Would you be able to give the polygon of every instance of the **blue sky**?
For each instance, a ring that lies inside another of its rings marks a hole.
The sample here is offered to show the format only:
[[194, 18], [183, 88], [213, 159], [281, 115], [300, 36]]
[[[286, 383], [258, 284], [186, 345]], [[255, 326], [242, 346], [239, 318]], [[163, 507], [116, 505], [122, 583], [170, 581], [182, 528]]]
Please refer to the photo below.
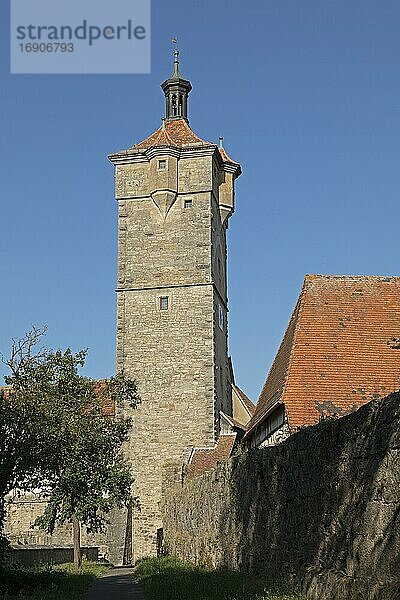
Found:
[[106, 156], [145, 137], [159, 126], [164, 106], [160, 83], [171, 73], [171, 35], [179, 36], [182, 72], [194, 84], [190, 99], [190, 123], [195, 133], [214, 142], [223, 133], [227, 150], [244, 168], [237, 186], [237, 208], [229, 227], [230, 348], [238, 384], [256, 401], [286, 326], [306, 273], [399, 275], [400, 105], [400, 4], [394, 0], [252, 0], [152, 1], [152, 71], [150, 75], [9, 75], [8, 1], [0, 5], [0, 157], [1, 194], [0, 277], [0, 349], [7, 354], [11, 337], [20, 337], [32, 324], [48, 326], [47, 344], [52, 347], [90, 348], [86, 372], [93, 377], [106, 377], [114, 372], [115, 348], [116, 206], [113, 196], [113, 169]]

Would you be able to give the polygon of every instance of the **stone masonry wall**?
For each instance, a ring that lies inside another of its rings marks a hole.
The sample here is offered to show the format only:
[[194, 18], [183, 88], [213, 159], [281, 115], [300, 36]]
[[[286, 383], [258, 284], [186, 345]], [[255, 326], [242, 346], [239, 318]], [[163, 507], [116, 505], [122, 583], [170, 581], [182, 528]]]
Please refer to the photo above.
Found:
[[[5, 529], [4, 533], [11, 544], [16, 547], [23, 547], [27, 545], [49, 547], [64, 547], [71, 546], [73, 542], [73, 538], [72, 525], [68, 524], [61, 525], [57, 525], [52, 536], [37, 527], [32, 527], [36, 518], [42, 515], [46, 507], [46, 501], [33, 494], [27, 494], [6, 503], [6, 514]], [[97, 546], [101, 556], [108, 558], [108, 547], [105, 534], [88, 534], [83, 525], [81, 533], [81, 542], [83, 546]]]
[[166, 488], [164, 500], [164, 530], [168, 551], [196, 563], [259, 571], [293, 583], [312, 600], [397, 600], [400, 595], [400, 395], [396, 393], [382, 400], [371, 402], [349, 416], [302, 430], [278, 446], [248, 452], [218, 466], [216, 470], [193, 480]]
[[133, 540], [133, 559], [156, 554], [156, 532], [162, 525], [159, 503], [161, 498], [162, 467], [172, 461], [183, 465], [187, 460], [192, 446], [212, 446], [214, 442], [213, 335], [212, 327], [213, 303], [212, 287], [168, 288], [163, 291], [169, 296], [170, 306], [169, 311], [159, 311], [156, 307], [158, 292], [153, 290], [127, 293], [125, 300], [126, 322], [128, 338], [135, 341], [125, 352], [126, 369], [135, 376], [143, 403], [133, 412], [134, 426], [130, 440], [126, 447], [126, 453], [131, 461], [135, 476], [134, 493], [139, 497], [140, 509], [134, 509]]
[[[7, 565], [29, 566], [42, 564], [47, 565], [61, 564], [69, 562], [73, 562], [73, 557], [74, 551], [72, 546], [68, 547], [45, 546], [37, 547], [19, 546], [7, 550], [4, 558]], [[99, 557], [97, 547], [87, 547], [83, 546], [81, 549], [83, 557], [90, 561], [96, 562]]]
[[[132, 530], [123, 529], [129, 524], [126, 515], [115, 515], [112, 560], [119, 565], [131, 542], [133, 560], [156, 553], [157, 531], [163, 527], [160, 509], [163, 469], [171, 463], [181, 465], [187, 462], [192, 446], [213, 447], [219, 431], [219, 408], [227, 403], [227, 319], [225, 274], [226, 268], [225, 226], [221, 222], [213, 181], [219, 177], [213, 153], [194, 150], [186, 157], [178, 157], [175, 149], [167, 149], [149, 158], [133, 155], [132, 163], [116, 166], [116, 195], [119, 206], [118, 231], [117, 350], [117, 367], [136, 379], [142, 404], [131, 413], [134, 425], [131, 437], [125, 449], [135, 475], [134, 493], [139, 499], [139, 505], [132, 508]], [[168, 297], [168, 310], [160, 310], [160, 297]], [[218, 326], [219, 304], [223, 311], [223, 326]], [[219, 300], [216, 291], [218, 283], [221, 290]], [[165, 163], [160, 171], [159, 160]]]

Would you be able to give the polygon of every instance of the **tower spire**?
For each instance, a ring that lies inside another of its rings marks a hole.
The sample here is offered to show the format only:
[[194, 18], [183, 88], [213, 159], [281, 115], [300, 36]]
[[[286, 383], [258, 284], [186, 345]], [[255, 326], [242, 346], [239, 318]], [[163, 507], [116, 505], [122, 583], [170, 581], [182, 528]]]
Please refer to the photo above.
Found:
[[180, 71], [179, 64], [179, 51], [177, 47], [177, 38], [175, 37], [171, 39], [174, 46], [174, 58], [173, 71], [171, 77], [163, 82], [161, 86], [165, 95], [166, 101], [166, 120], [182, 118], [188, 121], [187, 99], [192, 87], [190, 81], [184, 79]]
[[175, 37], [171, 39], [174, 46], [174, 62], [173, 71], [171, 77], [171, 79], [183, 79], [181, 72], [180, 74], [179, 63], [179, 50], [177, 46], [177, 38]]

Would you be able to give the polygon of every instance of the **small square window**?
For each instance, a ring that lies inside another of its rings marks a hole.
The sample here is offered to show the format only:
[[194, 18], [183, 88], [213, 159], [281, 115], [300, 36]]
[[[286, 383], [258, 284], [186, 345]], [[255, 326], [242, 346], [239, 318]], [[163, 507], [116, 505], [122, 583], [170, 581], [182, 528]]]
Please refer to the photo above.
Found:
[[166, 170], [167, 168], [167, 160], [165, 159], [160, 159], [162, 160], [158, 160], [158, 170]]
[[169, 297], [165, 296], [167, 297], [160, 297], [159, 302], [159, 306], [160, 310], [168, 310], [169, 306]]
[[192, 208], [193, 203], [192, 199], [185, 199], [184, 204], [184, 208], [187, 209]]

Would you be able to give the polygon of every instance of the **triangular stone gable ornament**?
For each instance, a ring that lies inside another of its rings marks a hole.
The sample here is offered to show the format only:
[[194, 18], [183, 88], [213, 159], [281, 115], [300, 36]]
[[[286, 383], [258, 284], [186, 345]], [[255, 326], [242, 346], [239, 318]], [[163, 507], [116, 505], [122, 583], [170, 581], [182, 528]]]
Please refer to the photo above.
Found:
[[165, 220], [170, 209], [174, 203], [177, 197], [177, 193], [172, 191], [166, 190], [158, 190], [160, 191], [155, 191], [151, 193], [151, 197], [153, 201], [159, 210], [162, 217]]

